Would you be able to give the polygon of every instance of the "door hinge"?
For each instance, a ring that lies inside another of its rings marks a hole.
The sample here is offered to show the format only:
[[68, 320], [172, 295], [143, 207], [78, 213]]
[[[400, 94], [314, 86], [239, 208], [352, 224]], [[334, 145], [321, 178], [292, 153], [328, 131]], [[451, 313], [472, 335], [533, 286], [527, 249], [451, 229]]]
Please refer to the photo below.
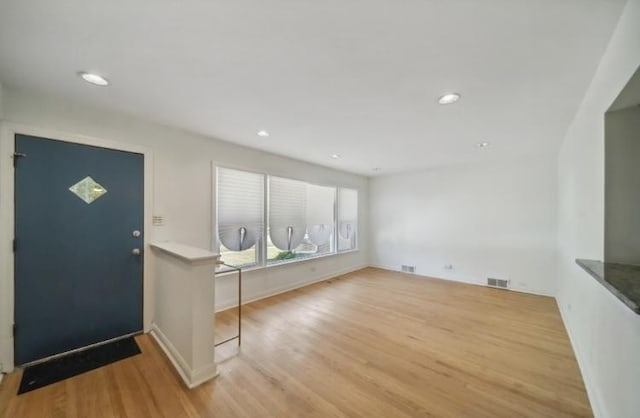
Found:
[[19, 158], [23, 158], [27, 156], [27, 154], [18, 152], [15, 152], [13, 155], [13, 163], [15, 168], [17, 161]]
[[17, 240], [15, 239], [13, 239], [12, 246], [13, 252], [15, 252], [17, 248]]
[[17, 330], [17, 328], [16, 324], [13, 324], [12, 329], [12, 334], [14, 338], [15, 338]]

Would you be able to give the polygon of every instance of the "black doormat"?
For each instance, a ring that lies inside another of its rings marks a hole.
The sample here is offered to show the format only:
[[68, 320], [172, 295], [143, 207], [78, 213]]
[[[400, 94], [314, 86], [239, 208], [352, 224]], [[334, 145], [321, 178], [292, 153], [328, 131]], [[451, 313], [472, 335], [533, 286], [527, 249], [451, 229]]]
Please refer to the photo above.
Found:
[[104, 366], [141, 353], [139, 348], [133, 337], [123, 339], [74, 353], [42, 363], [27, 367], [24, 371], [18, 392], [19, 395], [48, 385]]

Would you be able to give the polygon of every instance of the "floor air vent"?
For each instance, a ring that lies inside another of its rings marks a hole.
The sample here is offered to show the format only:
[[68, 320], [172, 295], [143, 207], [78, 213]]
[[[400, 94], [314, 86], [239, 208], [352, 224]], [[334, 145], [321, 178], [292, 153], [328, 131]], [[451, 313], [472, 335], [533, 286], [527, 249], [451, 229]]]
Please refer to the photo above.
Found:
[[403, 265], [401, 267], [401, 271], [404, 272], [411, 273], [415, 273], [415, 266]]
[[506, 289], [510, 288], [509, 287], [509, 281], [507, 280], [491, 278], [487, 278], [487, 285], [491, 287]]

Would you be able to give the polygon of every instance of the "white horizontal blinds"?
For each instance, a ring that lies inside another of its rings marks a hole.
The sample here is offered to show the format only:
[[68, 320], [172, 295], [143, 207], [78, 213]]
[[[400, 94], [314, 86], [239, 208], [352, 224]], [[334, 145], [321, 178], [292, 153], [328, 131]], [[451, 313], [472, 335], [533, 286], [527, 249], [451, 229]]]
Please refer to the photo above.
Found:
[[290, 251], [295, 249], [301, 243], [305, 236], [306, 231], [307, 201], [307, 184], [302, 182], [288, 179], [274, 177], [269, 177], [269, 235], [273, 244], [279, 249], [285, 251]]
[[338, 193], [338, 250], [346, 250], [356, 248], [356, 241], [358, 217], [358, 194], [357, 190], [344, 188], [339, 188]]
[[329, 243], [332, 235], [334, 222], [334, 212], [336, 189], [331, 187], [327, 187], [307, 184], [307, 229], [309, 240], [318, 247]]
[[217, 202], [218, 236], [223, 246], [232, 251], [243, 251], [254, 246], [262, 234], [264, 222], [264, 175], [231, 169], [223, 168], [217, 168]]

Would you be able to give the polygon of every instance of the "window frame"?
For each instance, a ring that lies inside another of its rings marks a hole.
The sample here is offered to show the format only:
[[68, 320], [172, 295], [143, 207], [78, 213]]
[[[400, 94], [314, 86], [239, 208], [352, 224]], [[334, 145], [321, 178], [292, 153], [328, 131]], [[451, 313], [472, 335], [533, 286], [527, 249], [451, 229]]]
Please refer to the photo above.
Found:
[[[281, 260], [269, 262], [267, 251], [268, 248], [267, 241], [265, 241], [264, 262], [264, 267], [273, 267], [301, 261], [310, 260], [338, 254], [338, 234], [337, 225], [338, 227], [337, 213], [338, 209], [337, 202], [339, 192], [338, 191], [340, 187], [332, 185], [323, 185], [303, 180], [295, 179], [288, 177], [272, 175], [266, 175], [266, 183], [267, 187], [265, 190], [266, 201], [267, 206], [265, 206], [265, 216], [269, 216], [269, 200], [271, 196], [270, 189], [270, 178], [274, 177], [277, 178], [296, 181], [309, 185], [333, 189], [334, 198], [332, 215], [333, 217], [332, 225], [333, 231], [331, 242], [332, 251], [313, 256]], [[269, 234], [270, 222], [267, 218], [264, 226], [265, 240], [269, 238]]]
[[[340, 254], [345, 253], [357, 251], [359, 250], [360, 221], [360, 192], [358, 188], [352, 187], [336, 187], [336, 191], [335, 214], [334, 216], [336, 225], [336, 253]], [[340, 197], [340, 189], [348, 189], [356, 191], [356, 231], [355, 240], [353, 248], [349, 248], [340, 250], [339, 245], [339, 231], [338, 231], [340, 219], [339, 220], [340, 211], [339, 213]]]
[[[213, 223], [211, 245], [211, 250], [219, 255], [221, 243], [218, 234], [218, 182], [217, 169], [220, 168], [246, 172], [261, 175], [263, 179], [263, 225], [259, 240], [256, 244], [256, 263], [243, 268], [243, 271], [251, 271], [269, 268], [275, 268], [296, 263], [301, 263], [325, 258], [359, 251], [359, 226], [357, 230], [354, 248], [339, 250], [338, 242], [339, 238], [339, 209], [340, 189], [350, 189], [356, 191], [357, 199], [357, 224], [359, 225], [360, 208], [359, 203], [360, 190], [355, 187], [339, 186], [332, 184], [322, 184], [283, 175], [270, 174], [266, 172], [234, 165], [212, 161], [212, 210], [216, 212], [212, 219]], [[332, 243], [333, 251], [319, 255], [287, 260], [282, 260], [276, 263], [269, 263], [267, 256], [267, 246], [269, 223], [270, 176], [302, 182], [306, 184], [334, 189], [333, 222], [333, 234]], [[234, 271], [222, 267], [216, 273], [220, 275], [230, 274]]]
[[[246, 271], [262, 268], [264, 264], [266, 252], [265, 236], [267, 217], [266, 219], [267, 210], [266, 206], [267, 200], [265, 185], [266, 186], [268, 179], [268, 174], [262, 171], [247, 169], [243, 167], [212, 162], [211, 179], [212, 177], [212, 211], [216, 212], [212, 219], [213, 224], [212, 226], [211, 251], [217, 254], [221, 254], [221, 243], [218, 232], [218, 226], [219, 222], [218, 215], [218, 168], [246, 172], [263, 176], [263, 227], [261, 228], [260, 237], [256, 244], [256, 262], [245, 267], [241, 268]], [[225, 273], [234, 271], [221, 265], [217, 273]]]

